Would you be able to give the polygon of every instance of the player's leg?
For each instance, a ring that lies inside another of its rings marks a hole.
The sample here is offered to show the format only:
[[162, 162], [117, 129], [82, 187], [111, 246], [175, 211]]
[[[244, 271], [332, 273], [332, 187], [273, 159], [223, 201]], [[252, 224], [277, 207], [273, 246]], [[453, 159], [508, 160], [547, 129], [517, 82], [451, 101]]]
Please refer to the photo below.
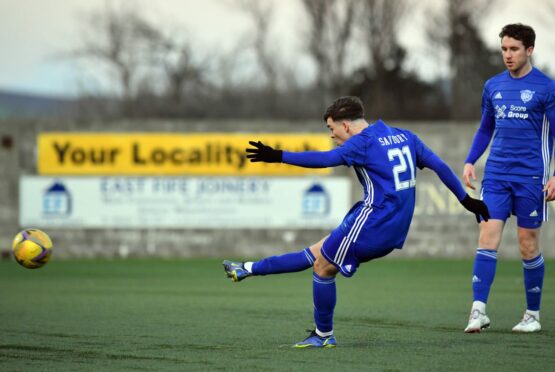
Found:
[[255, 262], [235, 262], [226, 260], [222, 263], [227, 276], [236, 282], [251, 276], [277, 274], [303, 271], [313, 266], [315, 259], [314, 252], [319, 252], [325, 238], [311, 246], [299, 251], [276, 256], [271, 256]]
[[476, 333], [490, 326], [490, 321], [486, 313], [486, 306], [492, 284], [494, 280], [495, 276], [497, 261], [497, 251], [499, 247], [506, 218], [509, 216], [512, 206], [512, 198], [510, 189], [506, 188], [503, 183], [484, 182], [482, 190], [482, 199], [487, 204], [491, 218], [486, 222], [484, 221], [480, 222], [478, 245], [476, 252], [473, 268], [472, 279], [473, 301], [468, 323], [464, 331], [467, 333]]
[[547, 208], [543, 193], [540, 185], [518, 185], [518, 189], [517, 198], [515, 202], [515, 213], [517, 216], [519, 247], [523, 264], [524, 285], [527, 307], [522, 320], [512, 330], [516, 332], [535, 332], [541, 330], [540, 319], [539, 315], [544, 276], [544, 260], [539, 248], [539, 243], [540, 227], [543, 221], [547, 219]]
[[315, 252], [316, 260], [314, 265], [313, 280], [313, 295], [314, 317], [316, 328], [306, 339], [294, 345], [296, 348], [319, 347], [329, 348], [336, 346], [336, 342], [333, 332], [333, 319], [336, 302], [336, 290], [335, 279], [338, 269], [324, 258], [319, 251]]
[[[252, 263], [252, 268], [250, 268], [252, 275], [264, 275], [285, 273], [303, 271], [313, 266], [315, 259], [314, 251], [319, 251], [324, 241], [328, 237], [326, 236], [316, 243], [300, 251], [277, 256], [268, 257]], [[249, 261], [244, 265], [249, 269]]]
[[[312, 247], [312, 252], [316, 258], [314, 266], [313, 279], [313, 294], [314, 316], [316, 329], [304, 340], [294, 345], [296, 348], [317, 347], [334, 347], [336, 342], [333, 332], [333, 323], [334, 311], [336, 303], [336, 290], [335, 277], [340, 268], [344, 272], [340, 265], [344, 263], [353, 268], [353, 274], [359, 264], [352, 258], [354, 254], [352, 246], [353, 234], [346, 234], [340, 226], [332, 231], [328, 237], [322, 241], [319, 249], [316, 245]], [[342, 257], [342, 260], [335, 262], [331, 257]]]
[[541, 330], [539, 310], [540, 306], [544, 275], [544, 260], [539, 250], [538, 237], [539, 239], [539, 229], [529, 229], [518, 227], [519, 246], [523, 263], [524, 286], [526, 298], [527, 308], [522, 319], [512, 330], [516, 332], [535, 332]]
[[504, 225], [504, 221], [491, 219], [486, 222], [482, 221], [480, 225], [479, 243], [476, 252], [473, 269], [472, 278], [473, 301], [468, 324], [464, 331], [467, 333], [476, 333], [490, 326], [490, 321], [486, 314], [486, 306], [492, 284], [495, 276], [497, 260], [497, 251], [500, 243]]
[[[359, 224], [355, 224], [344, 231], [340, 228], [336, 228], [324, 242], [320, 251], [313, 251], [316, 258], [313, 277], [313, 290], [314, 316], [316, 327], [315, 331], [311, 333], [307, 339], [295, 345], [297, 347], [326, 347], [335, 346], [336, 342], [333, 333], [333, 320], [336, 301], [336, 291], [335, 276], [339, 272], [346, 277], [350, 277], [355, 274], [360, 263], [369, 261], [373, 259], [382, 257], [390, 253], [395, 248], [371, 248], [370, 242], [383, 232], [381, 226], [378, 230], [363, 227]], [[368, 214], [362, 214], [363, 218]]]
[[473, 294], [474, 301], [479, 301], [485, 304], [488, 300], [490, 289], [495, 277], [497, 260], [497, 252], [500, 245], [505, 222], [504, 220], [490, 219], [489, 221], [480, 223], [478, 245], [476, 252], [472, 278]]

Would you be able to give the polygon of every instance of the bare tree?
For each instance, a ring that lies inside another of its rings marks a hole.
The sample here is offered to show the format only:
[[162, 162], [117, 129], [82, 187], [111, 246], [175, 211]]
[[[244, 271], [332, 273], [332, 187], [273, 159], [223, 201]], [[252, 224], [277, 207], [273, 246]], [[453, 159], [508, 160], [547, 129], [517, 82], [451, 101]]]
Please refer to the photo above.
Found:
[[276, 89], [278, 80], [279, 70], [278, 64], [279, 59], [275, 48], [271, 48], [270, 33], [274, 16], [274, 8], [272, 3], [267, 1], [253, 0], [237, 0], [238, 6], [249, 18], [253, 24], [253, 31], [248, 33], [247, 44], [251, 46], [255, 54], [257, 62], [266, 80], [268, 88], [272, 89]]
[[445, 10], [439, 12], [432, 18], [427, 31], [428, 37], [438, 48], [442, 48], [447, 51], [450, 72], [449, 77], [450, 87], [451, 119], [474, 119], [479, 115], [482, 87], [486, 79], [502, 69], [501, 60], [497, 51], [490, 50], [486, 45], [480, 33], [479, 26], [496, 0], [452, 0], [446, 2]]
[[384, 71], [396, 68], [402, 61], [400, 57], [403, 52], [398, 40], [400, 26], [407, 9], [407, 5], [405, 1], [401, 0], [390, 1], [384, 0], [365, 0], [364, 5], [364, 10], [361, 14], [366, 27], [364, 38], [366, 42], [371, 61], [371, 68], [378, 74]]
[[407, 51], [399, 44], [399, 30], [408, 6], [404, 0], [365, 0], [358, 19], [362, 26], [362, 39], [369, 55], [369, 62], [363, 70], [370, 89], [360, 95], [370, 96], [373, 111], [383, 114], [397, 110], [401, 104], [400, 100], [402, 95], [399, 91], [401, 87], [397, 82], [400, 77]]
[[106, 66], [120, 98], [121, 106], [120, 115], [133, 116], [141, 115], [174, 116], [185, 108], [183, 104], [188, 91], [196, 90], [203, 82], [203, 70], [200, 63], [196, 61], [188, 34], [179, 30], [163, 28], [150, 21], [141, 13], [134, 8], [107, 3], [103, 9], [91, 12], [85, 18], [84, 29], [82, 33], [82, 46], [71, 54], [92, 63]]
[[82, 58], [88, 59], [90, 62], [104, 64], [109, 70], [118, 84], [117, 88], [124, 104], [124, 111], [127, 115], [132, 108], [132, 104], [140, 78], [140, 71], [146, 46], [141, 36], [146, 32], [151, 32], [152, 28], [137, 11], [131, 8], [113, 8], [108, 2], [104, 9], [89, 13], [84, 21], [85, 28], [82, 33], [83, 41], [83, 46], [75, 51], [73, 55]]
[[286, 64], [280, 47], [281, 38], [274, 37], [276, 12], [275, 2], [264, 0], [230, 0], [229, 5], [238, 10], [245, 16], [250, 26], [238, 41], [236, 47], [231, 54], [220, 56], [220, 68], [223, 82], [221, 93], [226, 103], [243, 97], [244, 102], [240, 105], [235, 105], [236, 109], [240, 107], [253, 116], [268, 115], [274, 117], [285, 114], [292, 115], [291, 102], [300, 92], [294, 67], [290, 64]]
[[308, 51], [316, 64], [317, 69], [316, 78], [317, 90], [325, 93], [323, 97], [324, 101], [328, 101], [336, 95], [342, 94], [341, 90], [346, 74], [346, 63], [348, 56], [348, 47], [352, 39], [355, 26], [355, 18], [360, 1], [356, 0], [302, 0], [308, 19], [308, 36], [307, 41]]
[[191, 44], [189, 35], [179, 30], [172, 29], [164, 31], [160, 29], [152, 29], [142, 35], [145, 40], [149, 43], [149, 47], [146, 57], [149, 61], [153, 70], [159, 72], [162, 76], [161, 83], [158, 89], [161, 96], [169, 98], [168, 103], [177, 105], [182, 103], [186, 95], [197, 88], [204, 83], [204, 73], [203, 62], [197, 61]]
[[[553, 24], [553, 20], [555, 17], [555, 3], [551, 0], [544, 0], [533, 4], [536, 6], [531, 7], [532, 13], [538, 22], [546, 26], [551, 29]], [[544, 64], [539, 66], [543, 71], [549, 74], [555, 74], [555, 70], [552, 65], [552, 63]], [[555, 41], [546, 34], [539, 35], [538, 33], [538, 38], [546, 39], [549, 38], [550, 42], [551, 49], [555, 49]], [[537, 50], [539, 51], [534, 53], [538, 53], [544, 55], [544, 51]], [[534, 28], [534, 24], [530, 26]]]

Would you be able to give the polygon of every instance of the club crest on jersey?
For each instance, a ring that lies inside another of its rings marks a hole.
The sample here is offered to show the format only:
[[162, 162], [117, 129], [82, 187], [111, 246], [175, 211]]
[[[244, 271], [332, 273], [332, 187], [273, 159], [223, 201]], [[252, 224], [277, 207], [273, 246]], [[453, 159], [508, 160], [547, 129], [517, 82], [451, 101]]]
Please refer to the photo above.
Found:
[[520, 96], [521, 100], [525, 103], [529, 102], [533, 97], [535, 91], [527, 90], [521, 90], [520, 93], [521, 94]]
[[495, 107], [496, 113], [495, 117], [497, 118], [495, 119], [504, 119], [506, 116], [505, 111], [507, 107], [504, 105], [503, 104], [500, 108], [497, 104]]

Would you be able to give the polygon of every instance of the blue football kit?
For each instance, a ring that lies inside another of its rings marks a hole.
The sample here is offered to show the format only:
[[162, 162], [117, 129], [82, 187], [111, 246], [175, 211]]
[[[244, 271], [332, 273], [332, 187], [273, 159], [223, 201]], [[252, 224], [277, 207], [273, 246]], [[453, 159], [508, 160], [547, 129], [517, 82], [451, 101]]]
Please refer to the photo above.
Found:
[[[540, 227], [543, 221], [547, 221], [547, 212], [546, 195], [543, 189], [551, 176], [550, 171], [551, 156], [553, 152], [553, 138], [555, 134], [555, 82], [539, 70], [533, 67], [529, 73], [519, 78], [513, 78], [508, 70], [491, 78], [485, 83], [482, 98], [482, 113], [481, 122], [465, 163], [475, 164], [491, 142], [490, 153], [486, 162], [481, 192], [482, 199], [488, 207], [491, 218], [504, 221], [512, 214], [517, 217], [517, 224], [520, 228], [535, 229]], [[478, 247], [474, 263], [472, 281], [474, 304], [486, 304], [496, 271], [497, 250]], [[536, 257], [522, 260], [527, 311], [539, 312], [544, 278], [544, 259], [540, 252]], [[485, 312], [485, 307], [478, 311]]]
[[394, 249], [401, 249], [407, 236], [415, 207], [415, 190], [417, 169], [429, 168], [435, 171], [443, 182], [461, 201], [467, 195], [453, 171], [414, 134], [408, 130], [391, 127], [379, 120], [351, 138], [341, 146], [327, 152], [283, 152], [283, 163], [306, 167], [326, 167], [344, 165], [353, 167], [364, 190], [364, 198], [353, 206], [341, 223], [324, 242], [321, 252], [326, 259], [337, 267], [344, 276], [349, 277], [353, 275], [360, 263], [386, 255]]
[[[451, 190], [466, 209], [487, 219], [489, 214], [484, 203], [471, 198], [467, 195], [457, 177], [445, 162], [435, 154], [412, 132], [388, 126], [383, 121], [379, 120], [346, 139], [344, 144], [330, 151], [291, 152], [276, 150], [259, 142], [248, 142], [255, 148], [247, 149], [247, 157], [253, 162], [280, 162], [301, 167], [318, 168], [341, 166], [353, 167], [364, 192], [363, 198], [352, 207], [343, 220], [323, 241], [303, 250], [282, 255], [267, 257], [259, 261], [242, 263], [225, 260], [223, 264], [226, 275], [234, 281], [240, 281], [247, 277], [303, 271], [313, 266], [322, 258], [334, 265], [345, 278], [353, 276], [360, 264], [386, 255], [395, 249], [401, 249], [407, 236], [415, 208], [415, 193], [417, 169], [430, 168], [436, 173], [444, 184]], [[294, 347], [334, 347], [336, 343], [333, 333], [333, 319], [336, 302], [336, 292], [335, 275], [324, 275], [315, 267], [313, 274], [313, 305], [316, 328], [304, 341], [297, 343]], [[320, 248], [318, 258], [312, 251]]]
[[491, 141], [490, 153], [487, 160], [482, 185], [482, 198], [488, 207], [491, 218], [505, 220], [512, 214], [517, 216], [517, 225], [526, 228], [540, 228], [542, 221], [547, 221], [547, 209], [543, 187], [550, 177], [550, 163], [553, 150], [553, 138], [555, 134], [555, 82], [536, 68], [532, 68], [531, 72], [520, 78], [513, 78], [508, 71], [499, 74], [488, 80], [484, 87], [482, 102], [482, 116], [480, 125], [465, 163], [474, 164], [484, 152]]

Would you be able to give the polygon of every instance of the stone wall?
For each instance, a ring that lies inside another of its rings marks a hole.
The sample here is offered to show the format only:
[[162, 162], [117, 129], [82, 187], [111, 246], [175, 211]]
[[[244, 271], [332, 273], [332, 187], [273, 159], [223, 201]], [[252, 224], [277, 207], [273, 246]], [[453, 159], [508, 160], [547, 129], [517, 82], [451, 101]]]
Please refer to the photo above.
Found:
[[[132, 257], [256, 257], [300, 249], [317, 241], [328, 233], [324, 230], [225, 230], [185, 229], [109, 229], [79, 230], [47, 229], [55, 244], [55, 254], [57, 258]], [[47, 122], [39, 121], [15, 122], [5, 121], [0, 123], [2, 177], [0, 181], [0, 250], [8, 251], [14, 234], [22, 228], [18, 224], [18, 182], [20, 175], [36, 175], [36, 134], [42, 131], [119, 132], [179, 132], [183, 133], [204, 132], [323, 132], [327, 130], [322, 122], [219, 121], [134, 121], [105, 124], [98, 123], [80, 124], [69, 122]], [[473, 216], [463, 210], [455, 199], [430, 170], [419, 171], [417, 186], [417, 208], [409, 236], [403, 250], [395, 253], [393, 257], [473, 257], [477, 242], [478, 228]], [[476, 128], [476, 123], [407, 123], [393, 122], [392, 125], [404, 127], [415, 132], [459, 174]], [[515, 220], [511, 217], [505, 230], [500, 257], [518, 258]], [[555, 258], [555, 230], [550, 222], [546, 222], [542, 231], [542, 249], [546, 257]], [[351, 177], [353, 182], [352, 194], [353, 202], [361, 198], [361, 189], [351, 169], [346, 168], [334, 169], [335, 175]], [[550, 212], [555, 212], [555, 203], [549, 203]], [[480, 161], [478, 165], [479, 172], [484, 161]]]

